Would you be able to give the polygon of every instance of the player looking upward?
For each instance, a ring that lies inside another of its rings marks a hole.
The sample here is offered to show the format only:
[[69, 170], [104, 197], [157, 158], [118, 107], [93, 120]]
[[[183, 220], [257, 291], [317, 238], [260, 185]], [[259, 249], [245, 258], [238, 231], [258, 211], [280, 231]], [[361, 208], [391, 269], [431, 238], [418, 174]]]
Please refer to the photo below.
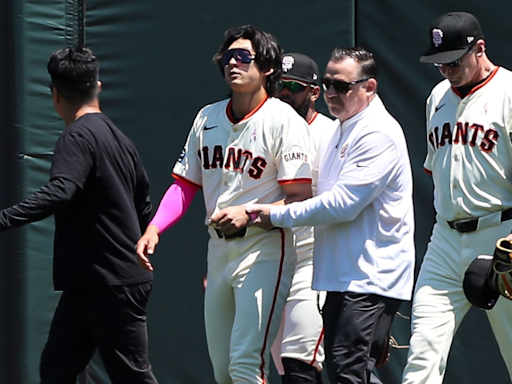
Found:
[[[143, 265], [151, 271], [152, 267], [147, 255], [152, 254], [161, 234], [184, 214], [197, 190], [202, 189], [206, 211], [205, 224], [210, 224], [209, 218], [223, 208], [233, 205], [238, 206], [230, 212], [230, 217], [243, 227], [249, 220], [243, 204], [258, 202], [283, 204], [311, 197], [311, 176], [309, 160], [309, 136], [306, 122], [287, 104], [275, 98], [281, 73], [282, 50], [273, 36], [249, 25], [228, 29], [224, 41], [214, 59], [233, 94], [231, 98], [206, 106], [199, 111], [190, 130], [184, 149], [173, 170], [174, 182], [164, 196], [154, 218], [137, 244], [137, 252]], [[216, 381], [220, 384], [266, 383], [271, 344], [277, 333], [296, 263], [293, 235], [290, 230], [243, 229], [228, 233], [212, 225], [207, 226], [209, 234], [207, 282], [205, 297], [205, 318], [207, 341]]]

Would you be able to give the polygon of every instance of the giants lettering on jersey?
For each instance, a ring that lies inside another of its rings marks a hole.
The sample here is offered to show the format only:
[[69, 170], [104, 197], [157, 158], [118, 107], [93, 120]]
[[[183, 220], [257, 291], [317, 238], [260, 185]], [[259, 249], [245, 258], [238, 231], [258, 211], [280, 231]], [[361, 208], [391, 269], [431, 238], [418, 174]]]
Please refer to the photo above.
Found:
[[292, 153], [287, 153], [283, 155], [283, 159], [287, 162], [295, 160], [300, 160], [306, 162], [307, 162], [307, 154], [300, 152], [290, 152]]
[[452, 128], [450, 123], [447, 122], [443, 124], [441, 130], [437, 125], [429, 135], [428, 139], [430, 143], [435, 150], [448, 144], [451, 145], [470, 145], [472, 148], [478, 145], [481, 150], [485, 152], [491, 152], [497, 144], [499, 136], [499, 132], [492, 128], [486, 129], [480, 124], [465, 122], [466, 123], [457, 122], [453, 133]]
[[198, 151], [198, 155], [202, 160], [204, 170], [221, 168], [222, 167], [227, 170], [231, 170], [243, 173], [247, 165], [248, 169], [247, 174], [254, 179], [260, 179], [267, 165], [267, 161], [259, 156], [254, 158], [252, 152], [248, 150], [244, 150], [240, 148], [230, 147], [227, 150], [227, 154], [224, 162], [224, 151], [221, 145], [215, 145], [211, 151], [209, 147], [205, 146], [200, 150]]

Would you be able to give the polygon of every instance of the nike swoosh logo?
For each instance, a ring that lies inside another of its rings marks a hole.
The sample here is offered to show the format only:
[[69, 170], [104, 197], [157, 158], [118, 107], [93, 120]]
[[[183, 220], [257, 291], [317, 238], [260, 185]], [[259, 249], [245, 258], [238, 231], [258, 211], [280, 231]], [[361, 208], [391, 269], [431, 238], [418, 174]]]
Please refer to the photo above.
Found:
[[439, 105], [435, 107], [435, 112], [436, 112], [442, 108], [445, 104], [440, 104], [442, 105]]
[[216, 128], [218, 126], [207, 126], [205, 125], [204, 129], [205, 131], [208, 130]]

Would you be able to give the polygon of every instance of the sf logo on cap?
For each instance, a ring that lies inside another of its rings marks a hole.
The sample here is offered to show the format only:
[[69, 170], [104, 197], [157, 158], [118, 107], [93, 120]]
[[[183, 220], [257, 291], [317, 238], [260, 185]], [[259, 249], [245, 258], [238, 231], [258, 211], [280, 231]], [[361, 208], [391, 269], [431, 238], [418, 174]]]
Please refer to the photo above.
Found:
[[287, 71], [292, 69], [294, 62], [294, 58], [291, 56], [285, 56], [282, 61], [282, 68], [283, 72], [287, 72]]
[[443, 31], [440, 29], [433, 29], [432, 32], [433, 42], [436, 47], [437, 47], [441, 44], [442, 44]]

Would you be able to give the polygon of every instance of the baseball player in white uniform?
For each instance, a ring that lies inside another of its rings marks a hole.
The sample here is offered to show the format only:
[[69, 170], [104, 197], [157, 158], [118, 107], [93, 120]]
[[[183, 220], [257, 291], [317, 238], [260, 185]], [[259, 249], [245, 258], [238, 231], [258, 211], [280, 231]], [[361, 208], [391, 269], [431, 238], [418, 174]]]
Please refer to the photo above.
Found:
[[[493, 254], [497, 238], [509, 236], [512, 225], [512, 147], [511, 143], [512, 125], [512, 72], [492, 64], [485, 52], [486, 45], [478, 20], [470, 13], [456, 12], [446, 14], [435, 20], [430, 29], [431, 48], [419, 60], [436, 65], [445, 79], [435, 86], [427, 102], [427, 155], [424, 165], [426, 171], [432, 175], [434, 183], [434, 204], [437, 215], [431, 239], [421, 267], [414, 295], [412, 314], [412, 331], [408, 361], [404, 371], [403, 384], [442, 384], [453, 336], [471, 305], [465, 297], [462, 286], [465, 271], [478, 254]], [[500, 299], [492, 310], [486, 312], [508, 369], [512, 377], [512, 302]]]
[[[323, 303], [325, 292], [320, 293], [311, 288], [313, 273], [313, 251], [314, 237], [313, 226], [292, 228], [296, 238], [297, 264], [292, 282], [290, 293], [287, 300], [280, 329], [271, 350], [275, 366], [282, 379], [283, 384], [322, 384], [321, 372], [324, 359], [323, 336], [323, 323], [319, 309]], [[283, 74], [279, 87], [280, 91], [279, 98], [293, 106], [296, 111], [308, 122], [312, 147], [312, 155], [316, 155], [321, 140], [328, 140], [334, 132], [335, 127], [333, 120], [315, 110], [315, 103], [320, 95], [319, 76], [318, 67], [314, 60], [307, 56], [299, 53], [291, 53], [283, 55]], [[313, 195], [315, 191], [315, 177], [313, 172]]]
[[[176, 181], [166, 193], [153, 220], [136, 247], [142, 266], [153, 269], [147, 255], [152, 253], [161, 233], [182, 216], [195, 192], [202, 188], [206, 210], [206, 224], [211, 224], [209, 218], [224, 207], [236, 205], [242, 208], [229, 211], [231, 219], [242, 226], [249, 220], [243, 204], [259, 201], [281, 204], [311, 197], [311, 174], [309, 160], [309, 136], [306, 122], [287, 104], [274, 97], [281, 74], [282, 51], [273, 36], [251, 26], [246, 25], [227, 30], [224, 43], [214, 58], [232, 91], [232, 98], [202, 108], [195, 119], [186, 142], [184, 150], [173, 170]], [[269, 231], [253, 228], [231, 231], [219, 226], [208, 225], [209, 232], [207, 285], [205, 295], [205, 321], [208, 346], [216, 381], [220, 384], [266, 383], [271, 345], [279, 328], [282, 313], [296, 264], [296, 256], [292, 231], [278, 229]]]

